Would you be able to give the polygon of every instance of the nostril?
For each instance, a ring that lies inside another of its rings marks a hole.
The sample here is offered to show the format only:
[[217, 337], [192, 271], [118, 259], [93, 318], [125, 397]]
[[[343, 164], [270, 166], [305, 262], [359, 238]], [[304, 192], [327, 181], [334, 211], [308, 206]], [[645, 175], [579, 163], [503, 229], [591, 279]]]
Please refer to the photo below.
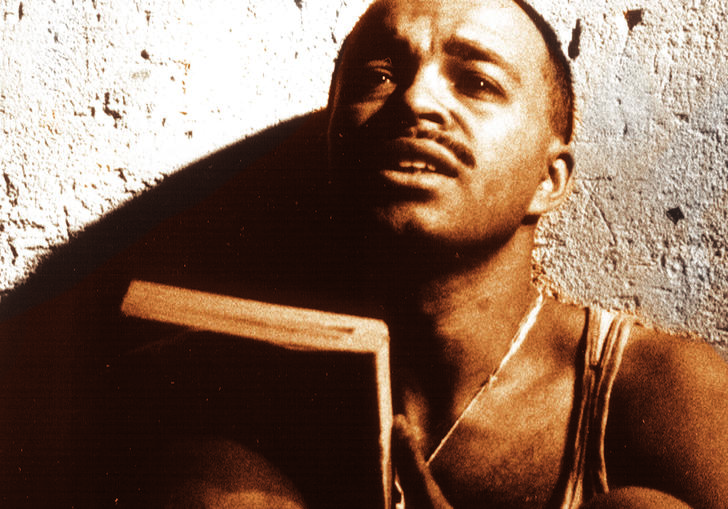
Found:
[[437, 113], [431, 112], [429, 113], [423, 113], [418, 115], [418, 118], [422, 121], [428, 121], [436, 124], [441, 125], [445, 123], [445, 117]]

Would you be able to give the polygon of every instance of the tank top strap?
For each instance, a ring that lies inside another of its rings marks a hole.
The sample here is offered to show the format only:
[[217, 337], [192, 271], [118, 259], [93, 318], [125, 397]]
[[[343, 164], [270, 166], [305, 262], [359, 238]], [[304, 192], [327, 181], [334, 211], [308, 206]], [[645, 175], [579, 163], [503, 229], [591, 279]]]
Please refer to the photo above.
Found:
[[628, 315], [606, 311], [598, 308], [590, 308], [585, 338], [583, 371], [575, 391], [575, 403], [578, 407], [572, 452], [564, 466], [568, 468], [565, 494], [560, 509], [575, 509], [594, 495], [608, 491], [604, 444], [611, 392], [621, 363], [623, 352], [636, 319]]

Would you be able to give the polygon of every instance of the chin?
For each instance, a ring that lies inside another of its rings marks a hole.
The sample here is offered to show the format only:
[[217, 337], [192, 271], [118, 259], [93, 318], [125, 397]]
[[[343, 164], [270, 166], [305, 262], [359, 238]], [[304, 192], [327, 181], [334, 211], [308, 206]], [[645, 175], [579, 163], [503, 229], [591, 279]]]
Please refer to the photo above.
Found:
[[474, 229], [472, 225], [454, 220], [448, 221], [436, 215], [413, 215], [389, 208], [377, 210], [373, 226], [386, 245], [409, 252], [415, 251], [426, 254], [466, 259], [483, 255], [497, 250], [508, 242], [517, 229], [500, 225], [483, 225], [483, 229]]
[[436, 220], [428, 215], [418, 214], [413, 214], [406, 210], [401, 210], [395, 207], [388, 207], [374, 210], [372, 228], [376, 230], [379, 236], [389, 240], [396, 246], [411, 249], [424, 249], [428, 251], [457, 249], [463, 240], [452, 227]]
[[399, 235], [417, 235], [426, 237], [434, 234], [437, 230], [432, 219], [428, 214], [418, 213], [414, 213], [408, 205], [390, 205], [373, 209], [373, 219], [376, 225], [388, 232]]

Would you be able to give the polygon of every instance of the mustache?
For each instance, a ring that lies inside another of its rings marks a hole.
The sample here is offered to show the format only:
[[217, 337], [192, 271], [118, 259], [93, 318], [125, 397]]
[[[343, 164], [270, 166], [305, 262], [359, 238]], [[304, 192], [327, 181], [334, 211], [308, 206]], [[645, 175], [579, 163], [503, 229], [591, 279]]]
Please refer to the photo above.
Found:
[[406, 131], [405, 135], [411, 138], [418, 139], [425, 139], [436, 142], [450, 151], [466, 166], [471, 168], [475, 167], [476, 163], [475, 157], [472, 151], [463, 143], [440, 131], [424, 128], [411, 127]]

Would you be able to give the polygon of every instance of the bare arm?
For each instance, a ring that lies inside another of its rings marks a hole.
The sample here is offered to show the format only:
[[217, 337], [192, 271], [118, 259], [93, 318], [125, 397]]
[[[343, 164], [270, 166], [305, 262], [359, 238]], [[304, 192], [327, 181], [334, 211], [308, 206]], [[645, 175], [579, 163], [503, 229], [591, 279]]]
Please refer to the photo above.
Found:
[[[696, 509], [716, 509], [728, 507], [728, 366], [708, 345], [640, 328], [635, 330], [625, 353], [623, 365], [614, 388], [607, 433], [607, 468], [611, 488], [630, 487], [650, 488], [679, 499]], [[622, 492], [638, 497], [647, 496], [652, 492], [630, 488], [625, 490], [615, 490], [615, 496]], [[593, 507], [618, 507], [611, 505], [594, 505]], [[673, 507], [662, 503], [653, 507]], [[652, 506], [632, 504], [635, 508]]]
[[691, 509], [687, 504], [673, 497], [662, 492], [645, 488], [631, 487], [617, 489], [596, 497], [580, 507], [580, 509]]

